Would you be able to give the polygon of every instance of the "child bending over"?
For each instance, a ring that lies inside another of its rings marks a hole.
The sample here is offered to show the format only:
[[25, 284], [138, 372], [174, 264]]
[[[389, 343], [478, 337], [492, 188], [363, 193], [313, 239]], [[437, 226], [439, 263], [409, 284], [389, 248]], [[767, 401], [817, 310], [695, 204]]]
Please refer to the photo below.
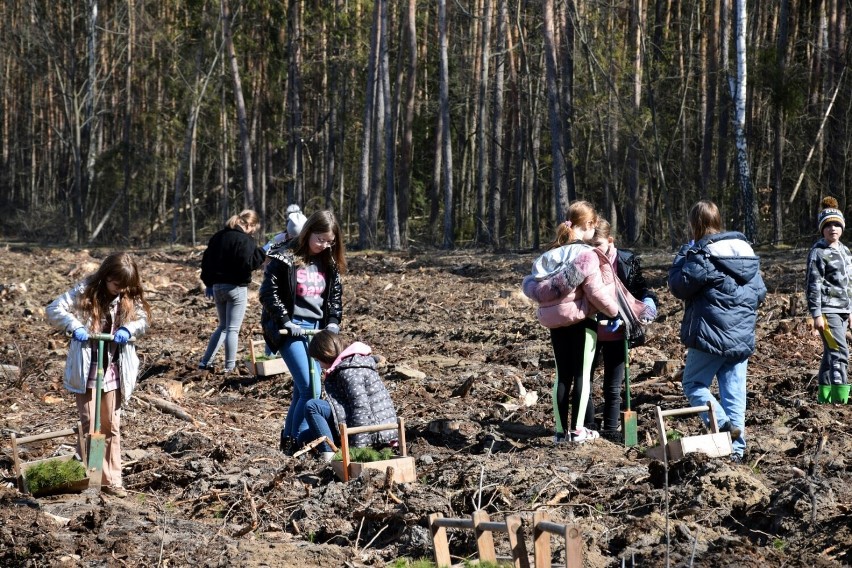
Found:
[[[311, 399], [305, 405], [305, 416], [309, 429], [298, 440], [303, 443], [325, 436], [339, 444], [338, 424], [343, 423], [350, 427], [397, 423], [397, 415], [391, 398], [377, 371], [376, 361], [369, 346], [357, 341], [347, 346], [344, 339], [340, 335], [324, 330], [315, 335], [309, 345], [308, 354], [318, 362], [324, 373], [322, 395], [321, 399]], [[352, 447], [396, 445], [397, 441], [397, 430], [390, 430], [370, 433], [359, 433], [352, 436]], [[330, 461], [334, 454], [328, 444], [324, 443], [318, 447], [323, 461]]]

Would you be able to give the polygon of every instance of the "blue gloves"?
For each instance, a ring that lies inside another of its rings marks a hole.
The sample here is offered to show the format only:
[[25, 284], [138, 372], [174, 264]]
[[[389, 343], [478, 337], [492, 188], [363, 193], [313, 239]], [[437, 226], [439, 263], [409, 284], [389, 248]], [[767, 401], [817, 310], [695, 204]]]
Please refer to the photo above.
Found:
[[693, 247], [695, 245], [695, 241], [696, 240], [692, 239], [688, 242], [688, 246], [691, 247]]
[[608, 332], [613, 333], [617, 331], [621, 326], [623, 322], [621, 318], [617, 316], [617, 317], [611, 319], [606, 323], [604, 327]]
[[284, 328], [288, 330], [289, 335], [294, 338], [297, 337], [302, 337], [304, 334], [304, 330], [298, 325], [291, 321], [289, 321], [284, 324]]
[[205, 296], [208, 298], [212, 299], [214, 295], [213, 292], [213, 288], [208, 286], [208, 287], [205, 288]]
[[81, 342], [85, 342], [89, 340], [89, 334], [87, 330], [83, 327], [79, 327], [73, 331], [72, 335], [73, 339]]
[[131, 336], [130, 332], [125, 327], [121, 327], [115, 332], [113, 339], [115, 343], [120, 345], [125, 344], [128, 342]]
[[326, 330], [332, 333], [337, 334], [339, 333], [340, 329], [339, 325], [335, 323], [331, 323], [326, 326], [325, 330]]

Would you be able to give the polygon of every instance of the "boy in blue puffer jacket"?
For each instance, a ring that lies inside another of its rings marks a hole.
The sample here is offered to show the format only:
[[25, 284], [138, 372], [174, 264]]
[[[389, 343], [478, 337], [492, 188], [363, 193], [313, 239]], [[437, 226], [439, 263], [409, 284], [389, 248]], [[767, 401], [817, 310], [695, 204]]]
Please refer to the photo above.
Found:
[[[723, 232], [720, 211], [712, 201], [699, 201], [690, 210], [688, 217], [690, 232], [695, 242], [683, 246], [676, 256], [668, 274], [668, 285], [673, 295], [686, 303], [681, 329], [681, 340], [688, 349], [682, 383], [683, 390], [693, 407], [712, 402], [720, 430], [730, 432], [733, 443], [732, 462], [742, 463], [745, 444], [746, 378], [748, 359], [755, 349], [755, 329], [758, 307], [765, 298], [767, 290], [760, 273], [760, 261], [743, 234], [736, 232]], [[715, 375], [718, 380], [720, 401], [716, 400], [709, 389]]]

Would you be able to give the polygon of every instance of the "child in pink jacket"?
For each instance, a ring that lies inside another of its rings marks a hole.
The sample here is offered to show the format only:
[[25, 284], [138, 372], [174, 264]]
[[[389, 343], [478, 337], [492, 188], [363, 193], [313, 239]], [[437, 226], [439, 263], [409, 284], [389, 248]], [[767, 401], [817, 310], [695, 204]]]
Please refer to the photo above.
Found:
[[532, 273], [523, 280], [523, 290], [526, 296], [538, 303], [537, 314], [540, 323], [550, 329], [557, 374], [553, 395], [557, 443], [569, 441], [579, 443], [600, 437], [597, 432], [583, 426], [590, 387], [591, 370], [596, 347], [597, 323], [593, 316], [600, 312], [615, 319], [619, 312], [615, 286], [615, 276], [611, 265], [600, 251], [583, 241], [592, 238], [598, 218], [594, 208], [586, 201], [575, 201], [569, 208], [566, 221], [558, 226], [555, 240], [550, 245], [550, 249], [534, 262]]

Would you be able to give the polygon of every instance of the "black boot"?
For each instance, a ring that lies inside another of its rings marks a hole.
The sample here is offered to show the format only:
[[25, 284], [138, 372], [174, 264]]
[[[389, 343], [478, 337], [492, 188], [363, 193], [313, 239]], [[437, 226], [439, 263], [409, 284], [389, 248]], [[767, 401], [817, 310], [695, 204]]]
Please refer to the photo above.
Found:
[[280, 440], [279, 449], [286, 455], [291, 456], [294, 452], [295, 445], [295, 441], [292, 437], [286, 436], [282, 429], [280, 436]]

